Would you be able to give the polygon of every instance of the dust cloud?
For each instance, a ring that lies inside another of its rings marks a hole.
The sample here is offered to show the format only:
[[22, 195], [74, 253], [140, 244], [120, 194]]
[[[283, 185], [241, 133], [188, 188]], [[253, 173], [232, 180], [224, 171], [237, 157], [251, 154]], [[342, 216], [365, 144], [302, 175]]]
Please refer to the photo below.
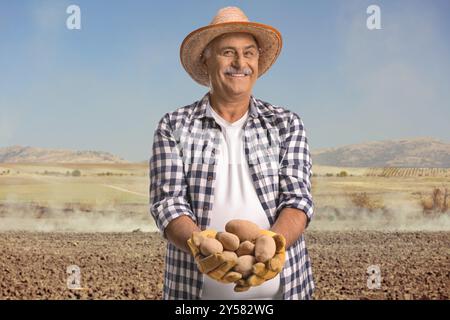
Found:
[[88, 206], [81, 204], [66, 204], [65, 206], [47, 205], [42, 205], [34, 202], [20, 204], [8, 202], [0, 203], [0, 232], [9, 231], [64, 232], [130, 232], [135, 231], [150, 232], [157, 231], [156, 227], [153, 220], [147, 210], [148, 206], [142, 205], [115, 205], [96, 207]]
[[[63, 204], [31, 202], [24, 203], [16, 200], [14, 196], [10, 196], [7, 201], [0, 202], [0, 232], [9, 231], [65, 232], [130, 232], [134, 231], [151, 232], [158, 232], [154, 221], [149, 212], [149, 206], [145, 204], [97, 204], [67, 203]], [[440, 213], [424, 213], [419, 204], [412, 201], [399, 200], [397, 196], [395, 201], [387, 197], [382, 199], [383, 207], [372, 209], [355, 207], [346, 197], [336, 197], [332, 205], [320, 206], [320, 202], [316, 205], [314, 217], [308, 229], [320, 231], [340, 231], [363, 230], [386, 231], [450, 231], [450, 212]]]
[[384, 231], [450, 231], [450, 212], [440, 213], [424, 213], [422, 209], [417, 205], [411, 204], [403, 204], [400, 206], [379, 208], [370, 210], [365, 208], [344, 207], [338, 208], [330, 206], [316, 208], [315, 214], [310, 226], [311, 230], [336, 231], [365, 230]]

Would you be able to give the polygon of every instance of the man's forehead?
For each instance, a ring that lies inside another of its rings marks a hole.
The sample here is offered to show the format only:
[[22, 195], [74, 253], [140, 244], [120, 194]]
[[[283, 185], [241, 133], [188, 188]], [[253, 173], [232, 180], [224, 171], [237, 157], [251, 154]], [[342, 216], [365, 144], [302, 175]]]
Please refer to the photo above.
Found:
[[240, 45], [242, 45], [246, 47], [252, 45], [253, 45], [257, 46], [257, 42], [253, 35], [248, 33], [229, 33], [220, 36], [213, 40], [215, 45], [220, 46], [225, 46], [229, 45], [233, 43], [240, 42]]

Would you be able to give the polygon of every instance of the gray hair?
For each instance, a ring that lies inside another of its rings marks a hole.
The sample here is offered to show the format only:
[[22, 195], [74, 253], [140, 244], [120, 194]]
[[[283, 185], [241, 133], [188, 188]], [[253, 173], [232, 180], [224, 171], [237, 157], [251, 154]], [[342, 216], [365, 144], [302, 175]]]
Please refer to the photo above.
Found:
[[204, 60], [208, 59], [211, 55], [211, 49], [212, 51], [211, 46], [213, 41], [212, 41], [208, 43], [203, 52], [201, 55], [201, 56]]

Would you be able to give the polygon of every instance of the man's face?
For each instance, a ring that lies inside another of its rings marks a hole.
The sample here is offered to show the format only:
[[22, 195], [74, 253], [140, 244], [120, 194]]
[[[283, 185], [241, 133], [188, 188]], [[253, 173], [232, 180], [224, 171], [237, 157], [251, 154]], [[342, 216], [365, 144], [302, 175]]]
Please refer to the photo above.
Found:
[[231, 97], [250, 93], [258, 77], [258, 65], [259, 53], [257, 44], [254, 38], [250, 34], [244, 33], [230, 33], [217, 38], [210, 45], [210, 55], [206, 57], [205, 62], [210, 80], [211, 89], [223, 95]]

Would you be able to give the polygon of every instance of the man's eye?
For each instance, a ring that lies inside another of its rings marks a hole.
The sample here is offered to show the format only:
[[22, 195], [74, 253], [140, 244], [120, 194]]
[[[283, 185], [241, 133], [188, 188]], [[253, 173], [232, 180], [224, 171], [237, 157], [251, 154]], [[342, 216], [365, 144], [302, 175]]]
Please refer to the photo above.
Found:
[[223, 53], [223, 55], [228, 56], [233, 56], [234, 54], [235, 53], [231, 50], [225, 50]]
[[245, 56], [249, 57], [253, 57], [255, 54], [255, 52], [251, 51], [247, 51], [246, 53], [245, 51]]

